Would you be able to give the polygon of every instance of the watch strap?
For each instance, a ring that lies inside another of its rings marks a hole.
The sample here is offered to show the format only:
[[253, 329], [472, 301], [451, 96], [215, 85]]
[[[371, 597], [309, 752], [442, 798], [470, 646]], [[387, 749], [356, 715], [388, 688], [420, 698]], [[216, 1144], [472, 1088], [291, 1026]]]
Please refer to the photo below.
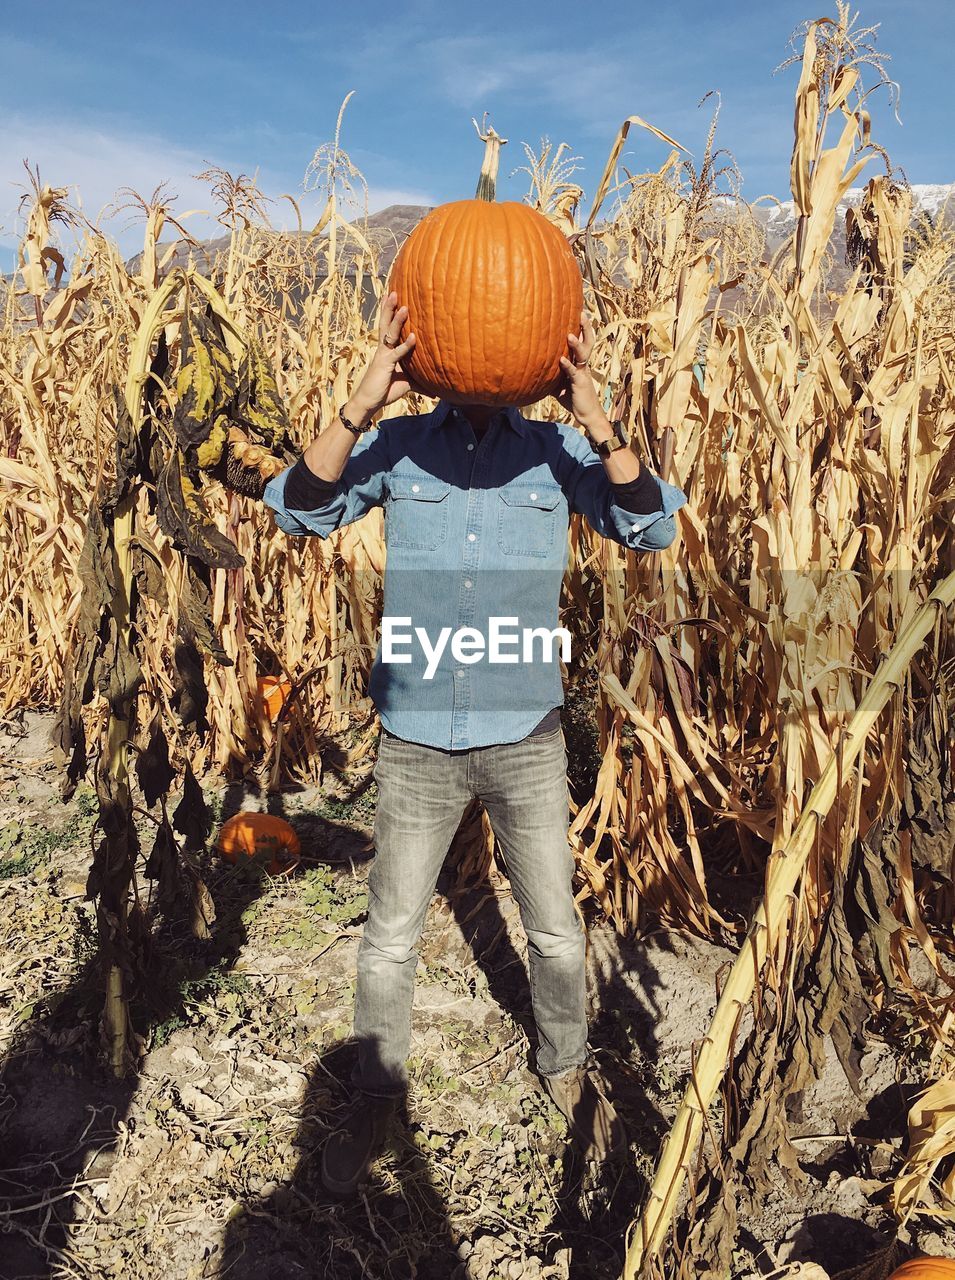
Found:
[[619, 449], [626, 447], [623, 441], [614, 436], [594, 444], [595, 451], [602, 457], [608, 456]]
[[614, 435], [603, 441], [596, 442], [590, 437], [593, 449], [602, 457], [606, 457], [618, 449], [629, 445], [629, 437], [622, 420], [618, 419], [610, 423]]

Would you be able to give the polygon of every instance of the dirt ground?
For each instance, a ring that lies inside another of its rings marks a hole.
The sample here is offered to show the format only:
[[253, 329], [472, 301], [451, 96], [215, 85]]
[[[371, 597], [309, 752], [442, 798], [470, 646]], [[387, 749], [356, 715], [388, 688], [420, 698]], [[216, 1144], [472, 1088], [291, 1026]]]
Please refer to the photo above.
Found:
[[[686, 1082], [691, 1043], [702, 1035], [715, 1005], [716, 980], [734, 955], [725, 947], [670, 932], [625, 942], [601, 922], [590, 928], [591, 1041], [630, 1134], [630, 1154], [613, 1165], [583, 1167], [566, 1141], [566, 1124], [535, 1078], [525, 938], [505, 879], [449, 903], [450, 872], [443, 873], [419, 950], [409, 1094], [368, 1184], [349, 1202], [326, 1195], [317, 1176], [321, 1143], [349, 1106], [355, 964], [366, 902], [375, 788], [331, 780], [321, 791], [285, 790], [276, 801], [303, 837], [303, 863], [292, 879], [276, 880], [208, 858], [207, 873], [217, 915], [212, 939], [199, 942], [172, 911], [154, 940], [155, 987], [139, 994], [134, 1012], [144, 1047], [137, 1077], [118, 1084], [97, 1063], [92, 910], [84, 895], [95, 800], [87, 787], [63, 805], [47, 745], [50, 717], [29, 713], [0, 727], [0, 1271], [3, 1280], [43, 1277], [281, 1280], [305, 1277], [502, 1280], [619, 1276], [625, 1236]], [[889, 1046], [874, 1037], [863, 1068], [864, 1097], [853, 1095], [834, 1056], [792, 1127], [806, 1179], [801, 1189], [780, 1185], [742, 1225], [734, 1277], [767, 1276], [797, 1262], [819, 1263], [830, 1274], [861, 1259], [888, 1236], [884, 1180], [898, 1165], [909, 1089]], [[923, 1226], [902, 1237], [928, 1252], [955, 1253], [955, 1241]], [[220, 820], [248, 802], [233, 789], [207, 793]]]

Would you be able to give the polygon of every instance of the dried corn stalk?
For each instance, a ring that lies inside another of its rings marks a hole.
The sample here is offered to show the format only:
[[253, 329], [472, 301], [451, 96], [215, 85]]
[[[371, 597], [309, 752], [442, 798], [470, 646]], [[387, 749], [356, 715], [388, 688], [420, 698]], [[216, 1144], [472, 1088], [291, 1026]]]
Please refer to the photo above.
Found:
[[[88, 766], [83, 707], [99, 693], [109, 707], [95, 770], [101, 834], [87, 885], [87, 896], [95, 900], [106, 995], [101, 1029], [114, 1073], [124, 1075], [135, 1067], [138, 1043], [129, 1018], [129, 999], [143, 973], [149, 918], [135, 891], [139, 846], [129, 772], [129, 747], [136, 747], [136, 772], [147, 810], [161, 805], [155, 840], [142, 874], [158, 882], [158, 902], [166, 906], [182, 890], [190, 896], [194, 928], [206, 931], [212, 905], [198, 875], [196, 859], [210, 833], [211, 819], [190, 763], [183, 762], [183, 797], [170, 818], [166, 799], [181, 770], [171, 758], [164, 716], [154, 713], [144, 740], [138, 734], [138, 695], [144, 680], [143, 659], [151, 651], [143, 601], [176, 614], [176, 687], [171, 698], [183, 727], [205, 738], [207, 693], [201, 653], [229, 665], [209, 610], [208, 568], [241, 569], [245, 560], [212, 521], [201, 491], [202, 473], [223, 469], [242, 491], [261, 493], [266, 478], [256, 470], [248, 478], [229, 438], [230, 413], [242, 410], [272, 447], [282, 446], [286, 420], [262, 361], [255, 381], [247, 374], [241, 396], [231, 375], [232, 359], [212, 316], [197, 321], [189, 315], [190, 277], [172, 273], [152, 295], [133, 344], [124, 394], [115, 394], [116, 479], [109, 487], [102, 479], [92, 498], [80, 563], [84, 585], [54, 740], [66, 769], [64, 796], [69, 795]], [[165, 334], [168, 306], [183, 289], [177, 405], [169, 423], [161, 399], [168, 362]], [[143, 525], [143, 517], [154, 514], [167, 540], [166, 552]], [[269, 451], [267, 473], [285, 464]], [[180, 565], [168, 558], [169, 549], [183, 553]], [[255, 390], [264, 384], [265, 391], [256, 405]]]
[[738, 957], [723, 986], [718, 1005], [693, 1068], [692, 1079], [665, 1144], [649, 1193], [648, 1206], [632, 1227], [624, 1270], [625, 1280], [637, 1274], [645, 1258], [660, 1248], [692, 1155], [702, 1132], [704, 1115], [719, 1086], [739, 1011], [748, 1001], [769, 954], [785, 933], [790, 901], [826, 817], [838, 797], [843, 780], [848, 777], [883, 709], [903, 682], [905, 672], [936, 623], [938, 615], [955, 602], [955, 572], [935, 589], [899, 638], [872, 681], [848, 725], [838, 748], [827, 762], [788, 841], [777, 851], [768, 868], [766, 893]]

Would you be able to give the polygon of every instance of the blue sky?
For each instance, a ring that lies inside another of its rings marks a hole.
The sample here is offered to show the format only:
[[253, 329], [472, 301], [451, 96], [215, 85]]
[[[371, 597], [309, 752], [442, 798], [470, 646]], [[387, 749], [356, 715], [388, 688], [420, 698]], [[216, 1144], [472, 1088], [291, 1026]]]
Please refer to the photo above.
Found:
[[[209, 189], [191, 176], [212, 165], [257, 177], [272, 198], [287, 192], [301, 201], [306, 226], [320, 210], [318, 194], [301, 190], [315, 148], [331, 140], [342, 99], [352, 89], [340, 141], [368, 182], [370, 212], [396, 202], [432, 204], [473, 195], [482, 152], [470, 119], [484, 113], [508, 142], [502, 153], [498, 198], [521, 199], [528, 190], [523, 144], [569, 143], [588, 204], [621, 121], [639, 113], [700, 156], [715, 100], [696, 105], [712, 89], [723, 97], [717, 141], [736, 155], [749, 199], [768, 192], [787, 199], [793, 94], [799, 68], [772, 73], [789, 52], [788, 37], [802, 20], [835, 11], [834, 0], [674, 0], [668, 6], [639, 0], [610, 0], [598, 5], [563, 0], [489, 1], [467, 6], [446, 0], [365, 1], [362, 5], [167, 0], [159, 6], [132, 0], [48, 0], [29, 22], [23, 5], [0, 0], [0, 269], [11, 269], [24, 157], [53, 185], [61, 186], [130, 253], [142, 242], [128, 212], [105, 220], [100, 213], [121, 187], [131, 186], [147, 197], [163, 179], [179, 195], [174, 212], [211, 209]], [[863, 24], [880, 23], [878, 47], [889, 55], [888, 73], [902, 85], [898, 124], [884, 89], [872, 97], [873, 133], [912, 182], [955, 182], [951, 53], [955, 43], [955, 4], [950, 0], [871, 0], [858, 6]], [[663, 163], [667, 148], [643, 131], [631, 131], [622, 162], [643, 171]], [[274, 226], [294, 226], [290, 204], [273, 205]], [[211, 234], [207, 213], [185, 219], [193, 235]]]

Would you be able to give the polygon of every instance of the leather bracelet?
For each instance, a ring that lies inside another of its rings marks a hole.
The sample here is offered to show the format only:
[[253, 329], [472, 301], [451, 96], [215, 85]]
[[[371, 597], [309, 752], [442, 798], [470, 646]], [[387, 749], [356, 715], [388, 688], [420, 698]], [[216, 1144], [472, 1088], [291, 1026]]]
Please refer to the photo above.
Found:
[[371, 419], [364, 427], [360, 427], [350, 422], [344, 414], [344, 405], [340, 407], [338, 416], [343, 426], [355, 435], [356, 437], [371, 429], [372, 424]]

